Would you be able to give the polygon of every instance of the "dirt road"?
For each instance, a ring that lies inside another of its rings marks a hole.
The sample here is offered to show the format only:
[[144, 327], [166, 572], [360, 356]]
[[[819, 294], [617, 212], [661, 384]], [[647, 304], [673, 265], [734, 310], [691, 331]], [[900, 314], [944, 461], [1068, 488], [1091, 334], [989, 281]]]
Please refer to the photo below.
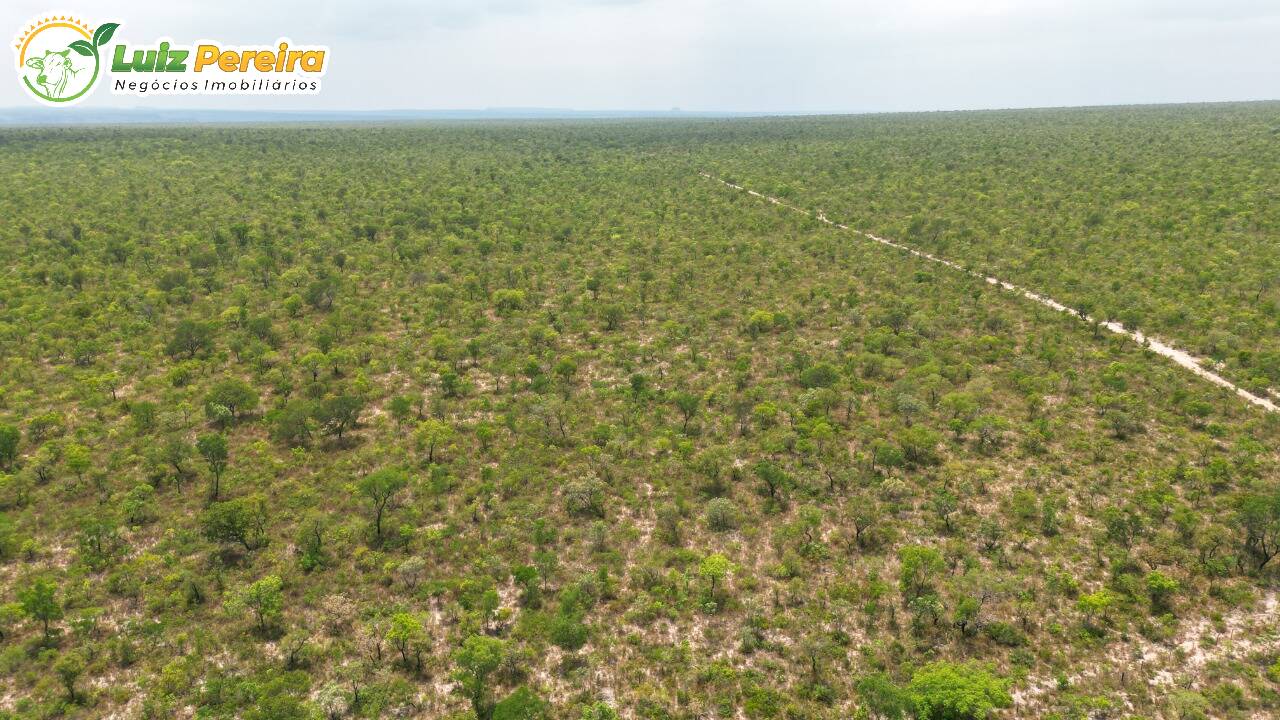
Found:
[[[1002, 280], [969, 270], [956, 263], [917, 249], [832, 221], [820, 212], [815, 214], [777, 199], [729, 182], [702, 171], [703, 177], [793, 211], [816, 219], [831, 226], [854, 233], [862, 237], [981, 279], [990, 284], [1021, 295], [1026, 298], [1058, 311], [1071, 315], [1091, 325], [1095, 324], [1113, 333], [1125, 336], [1212, 383], [1229, 390], [1249, 402], [1270, 412], [1280, 411], [1280, 407], [1270, 399], [1253, 394], [1206, 368], [1208, 361], [1194, 356], [1169, 344], [1135, 330], [1130, 330], [1117, 322], [1100, 322], [1051, 298]], [[1271, 389], [1273, 395], [1280, 395]]]

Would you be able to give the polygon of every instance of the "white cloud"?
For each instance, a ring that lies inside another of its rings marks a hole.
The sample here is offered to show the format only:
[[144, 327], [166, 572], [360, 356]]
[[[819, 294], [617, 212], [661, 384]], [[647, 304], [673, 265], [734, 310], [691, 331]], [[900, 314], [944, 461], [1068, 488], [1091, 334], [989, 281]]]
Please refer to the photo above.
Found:
[[[163, 34], [185, 41], [207, 36], [233, 43], [271, 42], [279, 36], [331, 46], [331, 64], [322, 96], [279, 99], [146, 99], [147, 106], [376, 109], [535, 106], [589, 109], [849, 110], [895, 110], [1265, 98], [1280, 96], [1280, 58], [1272, 51], [1280, 26], [1280, 4], [1270, 0], [842, 0], [486, 0], [260, 2], [229, 0], [197, 10], [169, 3], [121, 0], [84, 4], [91, 20], [122, 20], [121, 36], [140, 42]], [[41, 3], [19, 0], [0, 9], [0, 33], [49, 8]], [[27, 104], [16, 83], [0, 81], [0, 106]], [[135, 105], [140, 101], [98, 92], [90, 106]], [[404, 62], [409, 72], [387, 72], [388, 57]]]

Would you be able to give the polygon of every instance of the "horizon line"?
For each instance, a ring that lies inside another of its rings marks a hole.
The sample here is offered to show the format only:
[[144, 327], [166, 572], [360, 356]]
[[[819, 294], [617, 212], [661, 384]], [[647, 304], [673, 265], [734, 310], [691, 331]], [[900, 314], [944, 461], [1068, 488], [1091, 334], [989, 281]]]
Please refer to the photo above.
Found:
[[[649, 109], [585, 109], [551, 106], [496, 106], [465, 108], [341, 109], [324, 108], [298, 109], [208, 108], [149, 108], [144, 106], [87, 108], [82, 106], [69, 108], [52, 108], [40, 106], [0, 106], [0, 126], [27, 125], [21, 118], [39, 116], [46, 122], [58, 116], [65, 116], [67, 124], [119, 124], [122, 120], [93, 120], [92, 115], [109, 115], [123, 118], [133, 115], [197, 115], [214, 116], [250, 115], [265, 119], [294, 120], [305, 121], [309, 116], [323, 122], [323, 116], [336, 116], [359, 120], [433, 120], [472, 120], [495, 119], [525, 120], [584, 119], [654, 119], [683, 116], [710, 119], [765, 119], [771, 117], [800, 117], [894, 115], [1134, 108], [1279, 103], [1280, 97], [1234, 100], [1205, 100], [1058, 105], [1004, 106], [900, 110], [866, 109], [792, 110], [700, 110], [675, 107], [663, 110]], [[411, 117], [432, 115], [472, 117]]]

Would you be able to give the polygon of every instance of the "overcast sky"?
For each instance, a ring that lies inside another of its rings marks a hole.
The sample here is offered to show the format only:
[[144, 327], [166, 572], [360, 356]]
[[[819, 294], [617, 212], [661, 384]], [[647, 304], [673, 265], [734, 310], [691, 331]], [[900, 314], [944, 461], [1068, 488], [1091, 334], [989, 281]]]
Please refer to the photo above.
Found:
[[[770, 111], [884, 111], [1261, 99], [1280, 98], [1280, 0], [415, 0], [310, 1], [220, 0], [196, 11], [185, 3], [138, 0], [60, 0], [56, 3], [4, 0], [0, 9], [0, 32], [15, 34], [25, 21], [50, 10], [81, 13], [92, 23], [121, 21], [117, 39], [144, 43], [166, 35], [181, 43], [210, 38], [229, 44], [271, 43], [280, 37], [331, 46], [331, 64], [318, 97], [265, 98], [257, 97], [138, 98], [113, 96], [102, 86], [84, 103], [88, 107], [114, 106], [368, 110], [539, 107], [591, 109]], [[14, 76], [0, 85], [0, 106], [31, 105]]]

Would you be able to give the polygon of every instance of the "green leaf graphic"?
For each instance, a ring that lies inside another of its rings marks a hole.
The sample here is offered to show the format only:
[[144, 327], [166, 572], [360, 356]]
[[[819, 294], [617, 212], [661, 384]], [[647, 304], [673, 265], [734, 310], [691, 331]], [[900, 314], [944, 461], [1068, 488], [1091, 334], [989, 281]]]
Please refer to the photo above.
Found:
[[94, 49], [86, 40], [76, 40], [69, 45], [70, 48], [74, 50], [79, 54], [83, 56], [90, 56], [94, 54]]
[[104, 23], [97, 28], [94, 34], [93, 41], [94, 45], [100, 47], [106, 44], [111, 38], [118, 27], [120, 23]]

